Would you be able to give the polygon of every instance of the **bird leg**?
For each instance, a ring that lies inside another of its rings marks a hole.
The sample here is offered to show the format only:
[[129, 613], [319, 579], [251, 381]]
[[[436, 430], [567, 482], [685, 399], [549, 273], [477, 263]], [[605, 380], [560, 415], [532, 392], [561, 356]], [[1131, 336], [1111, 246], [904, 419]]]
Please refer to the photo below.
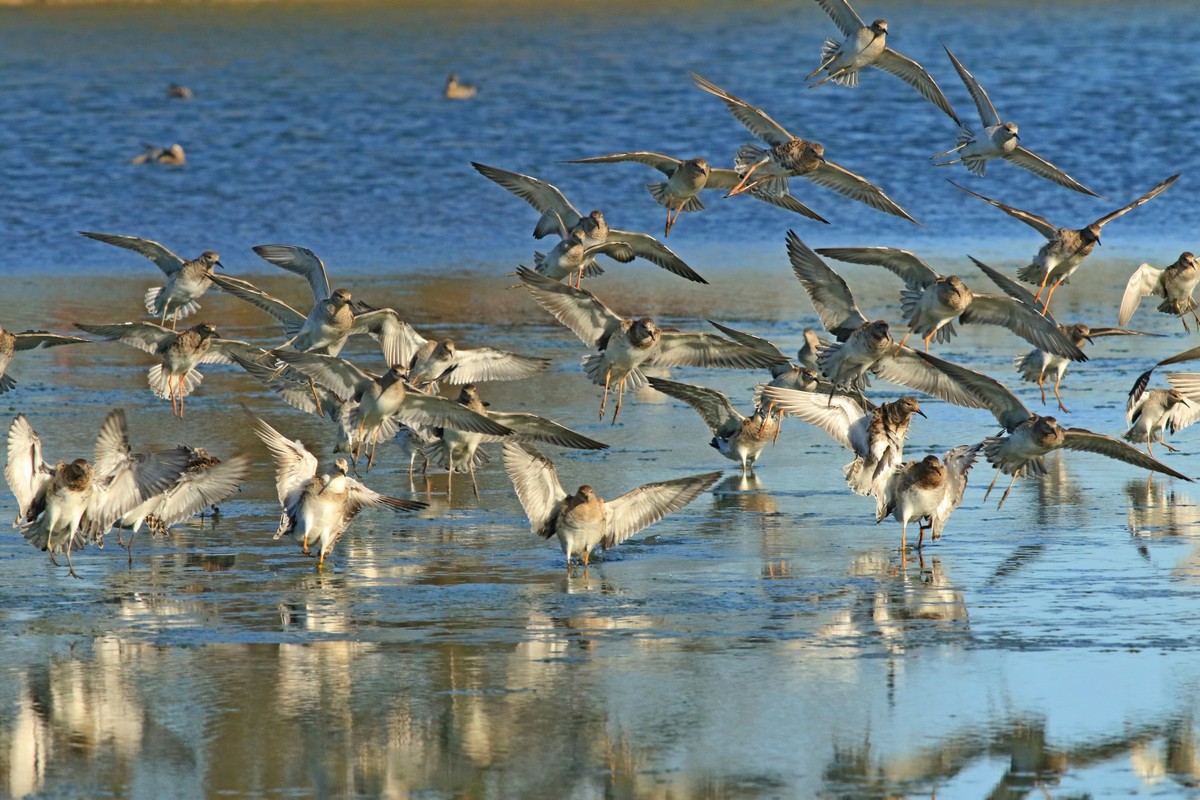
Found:
[[919, 523], [919, 536], [918, 543], [916, 547], [919, 552], [922, 548], [924, 535], [927, 528]]
[[68, 537], [68, 543], [65, 550], [68, 567], [68, 574], [76, 579], [80, 579], [80, 576], [74, 571], [70, 553], [71, 552], [70, 541]]
[[[1197, 325], [1197, 330], [1200, 331], [1200, 315], [1197, 315], [1197, 312], [1195, 308], [1193, 308], [1192, 311], [1193, 316], [1196, 321]], [[1186, 323], [1185, 326], [1186, 329]]]
[[902, 540], [900, 549], [902, 554], [906, 551], [907, 547], [906, 540], [906, 529], [907, 523], [905, 520], [902, 524]]
[[469, 463], [469, 473], [471, 478], [474, 496], [478, 501], [479, 496], [479, 492], [473, 463]]
[[1020, 470], [1014, 472], [1010, 483], [997, 506], [997, 510], [1002, 506], [1009, 494], [1014, 484], [1016, 479], [1020, 473]]
[[905, 335], [897, 346], [895, 352], [899, 352], [904, 346], [907, 340], [913, 331], [910, 329]]
[[1065, 277], [1055, 282], [1047, 294], [1042, 312], [1041, 312], [1044, 317], [1048, 312], [1051, 299], [1053, 294], [1058, 287], [1063, 284], [1066, 279]]
[[1178, 452], [1178, 448], [1172, 446], [1165, 442], [1163, 429], [1159, 431], [1159, 443], [1161, 444], [1171, 452]]
[[599, 418], [602, 420], [605, 415], [606, 409], [607, 398], [609, 391], [611, 372], [611, 367], [606, 372], [604, 388], [600, 409]]
[[990, 493], [993, 489], [996, 484], [998, 479], [1001, 472], [1001, 469], [998, 467], [992, 480], [985, 494], [984, 501], [986, 501], [990, 495]]
[[[1059, 409], [1064, 413], [1070, 413], [1063, 403], [1059, 391], [1059, 384], [1061, 380], [1061, 374], [1056, 378], [1053, 390], [1053, 392], [1057, 400]], [[1044, 390], [1043, 392], [1043, 399], [1044, 397]], [[1044, 398], [1043, 403], [1044, 405]]]
[[[1037, 382], [1041, 395], [1041, 401], [1044, 406], [1046, 402], [1044, 383], [1044, 369], [1039, 372]], [[1057, 394], [1057, 380], [1056, 378], [1055, 389]]]
[[[128, 542], [124, 546], [127, 551], [128, 565], [132, 567], [132, 546], [136, 532], [135, 530], [131, 532]], [[118, 543], [120, 546], [120, 529], [118, 529]]]
[[[1039, 302], [1041, 293], [1045, 290], [1050, 274], [1050, 270], [1047, 270], [1040, 284], [1037, 292], [1034, 297], [1034, 302]], [[1044, 314], [1044, 308], [1043, 310], [1043, 316]]]
[[454, 464], [452, 456], [451, 454], [448, 458], [447, 488], [447, 497], [451, 496], [452, 486], [452, 478], [454, 471]]
[[762, 180], [756, 181], [748, 186], [746, 184], [752, 174], [760, 167], [768, 162], [770, 158], [764, 158], [752, 166], [741, 177], [739, 182], [733, 189], [729, 191], [725, 197], [730, 197], [744, 192], [758, 185]]
[[623, 393], [626, 377], [622, 377], [619, 381], [617, 387], [617, 399], [611, 424], [614, 425], [621, 409], [623, 397]]
[[925, 353], [928, 354], [929, 350], [930, 342], [937, 332], [937, 329], [931, 331], [928, 336], [924, 337], [925, 349]]

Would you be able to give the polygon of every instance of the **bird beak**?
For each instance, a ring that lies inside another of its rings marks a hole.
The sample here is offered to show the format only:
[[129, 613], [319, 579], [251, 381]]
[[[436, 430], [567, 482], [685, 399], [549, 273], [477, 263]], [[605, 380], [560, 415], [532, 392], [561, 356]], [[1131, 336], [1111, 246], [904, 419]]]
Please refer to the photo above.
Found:
[[916, 409], [915, 412], [916, 413], [920, 415], [924, 418], [927, 418], [927, 416], [924, 412], [919, 409]]
[[1094, 339], [1090, 336], [1085, 336], [1084, 339], [1089, 342], [1089, 343], [1094, 344]]
[[218, 260], [219, 261], [215, 262], [215, 266], [224, 269], [224, 265]]

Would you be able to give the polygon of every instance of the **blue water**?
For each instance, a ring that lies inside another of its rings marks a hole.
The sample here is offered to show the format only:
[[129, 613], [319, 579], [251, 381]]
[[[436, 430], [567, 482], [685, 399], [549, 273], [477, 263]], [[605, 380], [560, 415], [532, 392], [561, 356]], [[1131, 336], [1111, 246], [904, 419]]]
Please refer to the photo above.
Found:
[[[1122, 286], [1139, 262], [1170, 263], [1199, 228], [1194, 111], [1200, 101], [1199, 17], [1191, 4], [898, 2], [857, 9], [889, 20], [895, 47], [926, 66], [965, 120], [974, 112], [938, 42], [946, 42], [1021, 129], [1023, 143], [1106, 197], [1080, 196], [1002, 163], [981, 178], [927, 160], [954, 143], [953, 123], [891, 75], [866, 73], [858, 90], [803, 86], [833, 25], [814, 2], [779, 2], [106, 5], [0, 8], [0, 324], [12, 329], [134, 319], [157, 271], [140, 257], [77, 235], [91, 229], [153, 238], [186, 257], [214, 248], [227, 268], [300, 305], [306, 287], [256, 258], [250, 246], [274, 241], [310, 246], [359, 298], [397, 308], [423, 332], [551, 357], [552, 369], [531, 381], [484, 387], [495, 408], [538, 411], [613, 446], [603, 453], [550, 452], [568, 489], [588, 481], [609, 497], [644, 482], [727, 468], [716, 490], [568, 578], [557, 547], [531, 534], [495, 452], [475, 499], [465, 481], [434, 480], [429, 512], [403, 517], [364, 512], [320, 573], [294, 544], [270, 539], [279, 516], [267, 453], [247, 435], [240, 402], [325, 454], [330, 429], [280, 404], [232, 367], [210, 366], [181, 423], [144, 386], [149, 356], [112, 343], [18, 355], [4, 413], [28, 415], [52, 460], [86, 454], [108, 408], [127, 409], [135, 448], [186, 441], [255, 458], [254, 478], [211, 519], [184, 524], [168, 539], [139, 538], [131, 568], [115, 545], [77, 555], [78, 582], [11, 533], [0, 540], [0, 795], [50, 797], [942, 797], [1193, 797], [1200, 782], [1197, 489], [1085, 453], [1056, 457], [1044, 482], [1020, 481], [1002, 510], [982, 497], [992, 471], [980, 464], [943, 540], [902, 560], [893, 521], [875, 526], [872, 503], [847, 493], [839, 469], [848, 456], [821, 432], [791, 421], [749, 481], [707, 445], [709, 434], [691, 409], [653, 394], [629, 398], [616, 426], [596, 421], [598, 394], [577, 368], [584, 348], [503, 275], [532, 258], [534, 211], [469, 167], [474, 160], [554, 182], [582, 212], [601, 207], [613, 226], [659, 234], [665, 214], [642, 189], [658, 175], [642, 165], [570, 165], [566, 159], [644, 148], [727, 166], [747, 135], [719, 101], [689, 85], [692, 70], [760, 107], [791, 131], [825, 143], [828, 157], [878, 183], [924, 226], [884, 215], [798, 179], [792, 191], [833, 223], [827, 227], [743, 198], [705, 197], [708, 211], [683, 216], [667, 243], [713, 284], [692, 286], [646, 264], [615, 265], [589, 288], [615, 308], [692, 331], [710, 317], [753, 330], [792, 352], [817, 317], [787, 268], [783, 234], [792, 227], [812, 246], [889, 245], [914, 249], [942, 271], [961, 270], [968, 252], [1011, 272], [1042, 244], [1036, 232], [948, 185], [946, 177], [1062, 225], [1083, 226], [1180, 171], [1178, 185], [1105, 229], [1103, 246], [1054, 300], [1059, 320], [1112, 326]], [[1145, 302], [1132, 324], [1166, 338], [1099, 339], [1063, 382], [1068, 424], [1119, 434], [1129, 382], [1152, 362], [1195, 341]], [[1010, 359], [1030, 346], [997, 328], [965, 326], [937, 352], [1005, 380], [1031, 409], [1042, 410], [1036, 387], [1018, 383]], [[994, 433], [989, 415], [928, 400], [907, 444], [913, 458]], [[226, 334], [278, 344], [266, 317], [230, 297], [208, 295], [201, 303]], [[896, 279], [870, 267], [844, 268], [864, 313], [898, 321]], [[745, 411], [757, 374], [679, 369], [671, 378], [721, 388]], [[388, 452], [367, 480], [382, 491], [410, 496], [406, 465]], [[185, 146], [184, 168], [129, 165], [144, 143]], [[1189, 475], [1199, 474], [1189, 429], [1168, 438], [1183, 451], [1163, 458]], [[480, 88], [471, 101], [445, 101], [441, 87], [451, 71]], [[167, 99], [168, 82], [192, 87], [192, 101]], [[370, 346], [346, 351], [373, 368]]]

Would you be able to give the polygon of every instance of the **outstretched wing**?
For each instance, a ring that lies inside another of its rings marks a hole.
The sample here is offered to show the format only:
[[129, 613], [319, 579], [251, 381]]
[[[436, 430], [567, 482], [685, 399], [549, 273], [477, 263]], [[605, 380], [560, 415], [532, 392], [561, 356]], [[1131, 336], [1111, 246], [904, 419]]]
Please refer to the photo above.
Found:
[[228, 293], [264, 311], [281, 323], [288, 334], [295, 334], [306, 321], [306, 316], [285, 302], [267, 293], [247, 281], [222, 275], [212, 274], [211, 279], [214, 284]]
[[159, 353], [164, 344], [173, 341], [178, 336], [176, 332], [151, 322], [128, 322], [117, 324], [103, 324], [99, 325], [76, 323], [76, 327], [84, 331], [105, 337], [110, 340], [115, 340], [152, 354]]
[[184, 260], [162, 245], [154, 241], [126, 235], [117, 235], [84, 231], [80, 231], [81, 235], [112, 245], [131, 250], [143, 256], [153, 262], [166, 276], [171, 276], [178, 272], [184, 263]]
[[1095, 197], [1100, 196], [1072, 178], [1059, 168], [1022, 146], [1018, 146], [1012, 151], [1002, 156], [1007, 160], [1043, 178], [1070, 189]]
[[705, 491], [722, 476], [721, 470], [689, 477], [644, 485], [605, 503], [607, 522], [605, 534], [600, 543], [606, 549], [621, 543], [642, 529], [689, 503]]
[[877, 210], [903, 218], [920, 225], [918, 221], [884, 193], [882, 189], [847, 169], [833, 162], [825, 160], [816, 168], [803, 176], [811, 181], [851, 199], [865, 204]]
[[1180, 177], [1180, 173], [1176, 173], [1163, 181], [1144, 194], [1127, 205], [1110, 213], [1096, 220], [1095, 225], [1102, 226], [1115, 219], [1123, 215], [1134, 208], [1152, 199], [1168, 188]]
[[14, 334], [14, 350], [19, 351], [42, 348], [46, 348], [69, 344], [88, 342], [88, 339], [81, 337], [49, 333], [45, 331], [34, 331], [30, 330]]
[[735, 118], [740, 122], [756, 137], [773, 146], [786, 143], [795, 138], [789, 132], [758, 108], [734, 96], [695, 73], [690, 73], [695, 86], [721, 99]]
[[1119, 308], [1118, 323], [1123, 326], [1129, 322], [1139, 305], [1142, 298], [1153, 294], [1162, 295], [1161, 278], [1164, 270], [1156, 268], [1147, 263], [1142, 263], [1128, 280]]
[[525, 379], [541, 372], [548, 368], [550, 362], [547, 358], [526, 356], [491, 348], [457, 349], [454, 368], [442, 378], [451, 384], [459, 385], [471, 383], [493, 381], [507, 381]]
[[868, 321], [856, 305], [850, 289], [844, 280], [825, 264], [820, 257], [799, 238], [794, 231], [789, 230], [787, 236], [787, 250], [792, 269], [806, 291], [824, 327], [840, 341], [844, 341], [855, 331]]
[[554, 534], [553, 521], [566, 494], [560, 483], [554, 466], [548, 459], [531, 446], [508, 440], [503, 446], [503, 453], [505, 468], [512, 482], [517, 495], [531, 523], [531, 531], [547, 539]]
[[632, 162], [644, 164], [654, 168], [670, 177], [681, 164], [681, 160], [659, 153], [648, 151], [633, 151], [579, 159], [569, 160], [568, 163], [609, 163]]
[[536, 302], [578, 336], [584, 343], [593, 348], [602, 347], [613, 333], [619, 330], [624, 320], [605, 305], [589, 291], [571, 287], [523, 267], [518, 267], [517, 274]]
[[1062, 447], [1068, 449], [1096, 453], [1128, 463], [1144, 469], [1160, 472], [1190, 482], [1191, 478], [1169, 467], [1128, 443], [1119, 439], [1080, 428], [1066, 429]]
[[562, 225], [569, 229], [578, 224], [582, 216], [557, 188], [550, 184], [534, 177], [492, 167], [471, 161], [473, 167], [481, 174], [527, 202], [542, 215], [534, 234], [538, 239], [550, 233], [557, 233]]
[[966, 87], [975, 104], [984, 127], [991, 127], [1001, 124], [1000, 117], [986, 92], [975, 78], [943, 43], [944, 48], [960, 78]]
[[917, 90], [920, 94], [945, 113], [956, 123], [960, 123], [958, 116], [934, 80], [923, 67], [915, 61], [888, 47], [873, 63], [874, 66], [897, 77]]
[[736, 432], [740, 427], [744, 417], [734, 409], [727, 396], [721, 392], [711, 388], [668, 380], [652, 376], [648, 379], [651, 386], [655, 389], [688, 404], [698, 413], [713, 433], [719, 436], [729, 436]]
[[607, 449], [609, 445], [590, 438], [571, 429], [532, 413], [489, 411], [487, 417], [511, 429], [519, 441], [528, 440], [542, 441], [562, 447], [577, 449]]
[[615, 242], [628, 245], [636, 255], [649, 261], [672, 273], [691, 281], [703, 284], [709, 283], [691, 268], [677, 255], [665, 245], [648, 234], [630, 232], [609, 228], [606, 242]]
[[33, 503], [42, 495], [51, 476], [50, 468], [44, 463], [40, 439], [23, 414], [18, 414], [10, 426], [7, 441], [7, 459], [5, 474], [9, 487], [17, 501], [19, 510], [16, 523], [20, 522]]
[[252, 248], [260, 257], [272, 264], [304, 277], [309, 283], [315, 303], [326, 299], [332, 294], [324, 262], [311, 250], [303, 247], [288, 245], [259, 245]]
[[282, 505], [289, 509], [299, 495], [308, 485], [316, 474], [318, 462], [300, 440], [289, 440], [263, 419], [251, 415], [255, 426], [255, 432], [267, 447], [276, 465], [276, 480], [278, 497]]
[[857, 31], [865, 26], [862, 20], [846, 0], [817, 0], [818, 5], [831, 17], [835, 24], [845, 37], [849, 37], [857, 33]]
[[906, 285], [924, 288], [936, 281], [941, 276], [913, 253], [901, 249], [886, 247], [853, 247], [849, 248], [820, 248], [815, 251], [821, 255], [849, 263], [882, 266], [897, 275]]
[[980, 199], [999, 209], [1033, 228], [1043, 235], [1046, 239], [1051, 240], [1055, 238], [1058, 229], [1046, 219], [1037, 215], [1012, 207], [974, 192], [949, 179], [950, 183], [964, 192]]

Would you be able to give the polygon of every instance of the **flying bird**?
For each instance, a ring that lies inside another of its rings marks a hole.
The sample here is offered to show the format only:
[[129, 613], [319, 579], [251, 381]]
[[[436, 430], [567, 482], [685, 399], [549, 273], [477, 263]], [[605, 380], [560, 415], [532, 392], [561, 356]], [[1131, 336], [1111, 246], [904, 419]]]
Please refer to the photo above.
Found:
[[1119, 307], [1118, 324], [1123, 326], [1128, 323], [1137, 309], [1142, 298], [1154, 295], [1164, 298], [1156, 310], [1179, 317], [1186, 332], [1190, 332], [1185, 315], [1191, 311], [1200, 332], [1200, 316], [1196, 313], [1197, 304], [1192, 295], [1200, 279], [1200, 263], [1192, 253], [1184, 251], [1174, 263], [1162, 269], [1156, 268], [1147, 263], [1142, 263], [1129, 279]]
[[6, 372], [16, 352], [41, 348], [46, 348], [90, 341], [86, 338], [31, 330], [15, 333], [0, 327], [0, 395], [14, 388], [17, 382]]

